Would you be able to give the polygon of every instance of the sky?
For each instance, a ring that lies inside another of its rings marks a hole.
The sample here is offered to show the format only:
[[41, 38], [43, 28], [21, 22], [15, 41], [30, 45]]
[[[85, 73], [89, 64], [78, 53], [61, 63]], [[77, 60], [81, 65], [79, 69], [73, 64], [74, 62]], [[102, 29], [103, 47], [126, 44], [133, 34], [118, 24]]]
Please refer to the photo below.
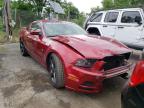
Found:
[[67, 0], [68, 2], [72, 2], [74, 5], [75, 6], [79, 9], [80, 12], [90, 13], [91, 8], [94, 7], [100, 6], [101, 7], [102, 6], [101, 2], [103, 1], [101, 0]]

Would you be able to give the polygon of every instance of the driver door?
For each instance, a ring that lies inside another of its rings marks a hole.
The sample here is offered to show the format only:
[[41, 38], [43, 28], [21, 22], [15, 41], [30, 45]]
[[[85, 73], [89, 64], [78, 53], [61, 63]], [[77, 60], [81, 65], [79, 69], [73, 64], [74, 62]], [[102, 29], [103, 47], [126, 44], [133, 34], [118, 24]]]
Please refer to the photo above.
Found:
[[47, 47], [43, 41], [44, 40], [44, 36], [42, 30], [42, 26], [41, 22], [36, 22], [35, 25], [35, 29], [32, 30], [37, 31], [39, 31], [39, 35], [33, 35], [33, 46], [34, 56], [35, 58], [39, 63], [44, 64], [45, 60], [44, 62], [44, 55]]
[[37, 58], [38, 56], [36, 52], [37, 44], [38, 39], [39, 41], [39, 36], [37, 35], [33, 35], [32, 32], [33, 32], [40, 29], [40, 28], [37, 23], [38, 22], [33, 22], [31, 25], [29, 32], [30, 30], [30, 34], [28, 38], [29, 38], [30, 42], [29, 41], [31, 55], [37, 60], [39, 59]]
[[30, 55], [34, 56], [34, 42], [35, 44], [34, 39], [34, 35], [31, 34], [32, 31], [36, 29], [35, 24], [35, 22], [31, 23], [31, 24], [28, 29], [25, 33], [25, 38], [24, 36], [25, 44], [25, 45], [27, 49], [30, 54]]

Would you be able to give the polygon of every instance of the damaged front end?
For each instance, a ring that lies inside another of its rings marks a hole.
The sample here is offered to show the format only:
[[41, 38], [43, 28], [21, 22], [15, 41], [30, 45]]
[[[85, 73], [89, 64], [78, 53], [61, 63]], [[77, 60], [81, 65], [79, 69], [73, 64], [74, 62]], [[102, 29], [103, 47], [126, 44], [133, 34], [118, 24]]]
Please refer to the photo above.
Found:
[[123, 75], [127, 73], [131, 69], [131, 65], [128, 61], [128, 60], [130, 57], [131, 53], [124, 53], [126, 54], [121, 54], [113, 56], [109, 56], [105, 57], [102, 59], [80, 59], [76, 61], [72, 67], [70, 72], [68, 75], [67, 82], [69, 82], [71, 83], [67, 83], [67, 88], [72, 89], [76, 91], [87, 93], [97, 93], [102, 91], [103, 87], [103, 82], [105, 79], [114, 77]]
[[131, 53], [124, 53], [126, 54], [121, 54], [113, 56], [106, 57], [102, 60], [105, 62], [103, 66], [103, 69], [105, 78], [110, 78], [116, 76], [121, 75], [123, 74], [128, 75], [127, 72], [131, 69], [131, 65], [133, 64], [129, 63], [128, 59], [129, 60]]
[[103, 60], [105, 63], [103, 68], [104, 70], [105, 71], [115, 68], [122, 66], [124, 66], [128, 64], [128, 60], [130, 57], [131, 53], [124, 53], [126, 54], [122, 54], [113, 56], [105, 57]]

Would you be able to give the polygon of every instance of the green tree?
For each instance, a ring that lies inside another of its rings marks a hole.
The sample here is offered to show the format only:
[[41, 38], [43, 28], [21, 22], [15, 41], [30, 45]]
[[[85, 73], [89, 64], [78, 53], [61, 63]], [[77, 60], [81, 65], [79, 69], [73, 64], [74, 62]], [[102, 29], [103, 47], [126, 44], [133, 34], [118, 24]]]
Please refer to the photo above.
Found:
[[144, 7], [144, 0], [104, 0], [102, 1], [103, 9], [110, 9], [119, 8], [123, 8], [136, 7]]
[[134, 7], [144, 7], [144, 0], [130, 0], [130, 5]]
[[69, 12], [71, 20], [72, 19], [73, 19], [77, 18], [79, 14], [79, 10], [71, 3], [70, 2], [66, 5], [68, 5], [68, 8], [67, 8]]
[[103, 8], [101, 8], [99, 6], [91, 8], [91, 13], [101, 10]]
[[28, 10], [32, 10], [32, 9], [34, 6], [28, 2], [26, 2], [23, 0], [19, 0], [17, 1], [11, 1], [11, 8], [13, 9], [26, 10], [24, 11]]
[[82, 28], [83, 26], [83, 24], [86, 18], [86, 17], [85, 13], [81, 12], [81, 14], [80, 12], [78, 18], [73, 20], [73, 22], [81, 26]]
[[[44, 6], [45, 8], [46, 4], [46, 0], [15, 0], [11, 2], [11, 7], [14, 9], [18, 9], [17, 15], [18, 14], [19, 14], [18, 17], [20, 17], [16, 19], [18, 19], [22, 18], [22, 21], [24, 18], [24, 21], [21, 22], [30, 22], [31, 20], [35, 20], [36, 15], [37, 16], [40, 16], [41, 13]], [[60, 19], [66, 20], [69, 19], [71, 21], [78, 23], [79, 25], [83, 25], [81, 24], [83, 23], [85, 19], [85, 15], [84, 13], [80, 13], [78, 9], [79, 8], [77, 8], [72, 4], [74, 3], [68, 2], [65, 0], [63, 2], [60, 0], [52, 0], [58, 2], [63, 8], [65, 12], [65, 14], [63, 15], [59, 15]], [[45, 9], [47, 10], [47, 13], [49, 13], [51, 9], [49, 8]]]
[[[40, 15], [42, 11], [42, 8], [46, 6], [46, 0], [14, 0], [16, 1], [12, 1], [12, 8], [16, 8], [22, 10], [33, 10], [31, 11], [38, 13], [36, 14]], [[53, 0], [51, 1], [55, 1], [61, 4], [61, 0]]]
[[131, 6], [130, 1], [132, 0], [114, 0], [114, 8], [123, 8], [130, 7]]
[[112, 9], [114, 7], [114, 3], [113, 0], [103, 0], [102, 3], [104, 9]]
[[3, 0], [0, 0], [0, 8], [2, 8], [3, 2]]
[[70, 19], [74, 19], [78, 17], [79, 16], [79, 12], [78, 8], [77, 8], [72, 4], [74, 3], [64, 1], [64, 2], [61, 3], [61, 5], [64, 9], [65, 13], [65, 16], [69, 17]]

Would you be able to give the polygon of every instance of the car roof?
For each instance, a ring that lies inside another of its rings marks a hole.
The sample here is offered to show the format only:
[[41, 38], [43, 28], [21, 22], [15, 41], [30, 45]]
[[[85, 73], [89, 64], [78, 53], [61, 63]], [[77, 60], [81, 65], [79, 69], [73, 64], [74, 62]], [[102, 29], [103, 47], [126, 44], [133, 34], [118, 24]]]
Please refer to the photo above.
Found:
[[125, 8], [123, 9], [113, 9], [116, 10], [120, 11], [127, 10], [141, 10], [141, 8]]
[[142, 8], [125, 8], [121, 9], [117, 9], [105, 10], [106, 11], [102, 10], [104, 11], [98, 11], [94, 13], [101, 12], [114, 11], [129, 11], [129, 10], [133, 11], [142, 10]]

